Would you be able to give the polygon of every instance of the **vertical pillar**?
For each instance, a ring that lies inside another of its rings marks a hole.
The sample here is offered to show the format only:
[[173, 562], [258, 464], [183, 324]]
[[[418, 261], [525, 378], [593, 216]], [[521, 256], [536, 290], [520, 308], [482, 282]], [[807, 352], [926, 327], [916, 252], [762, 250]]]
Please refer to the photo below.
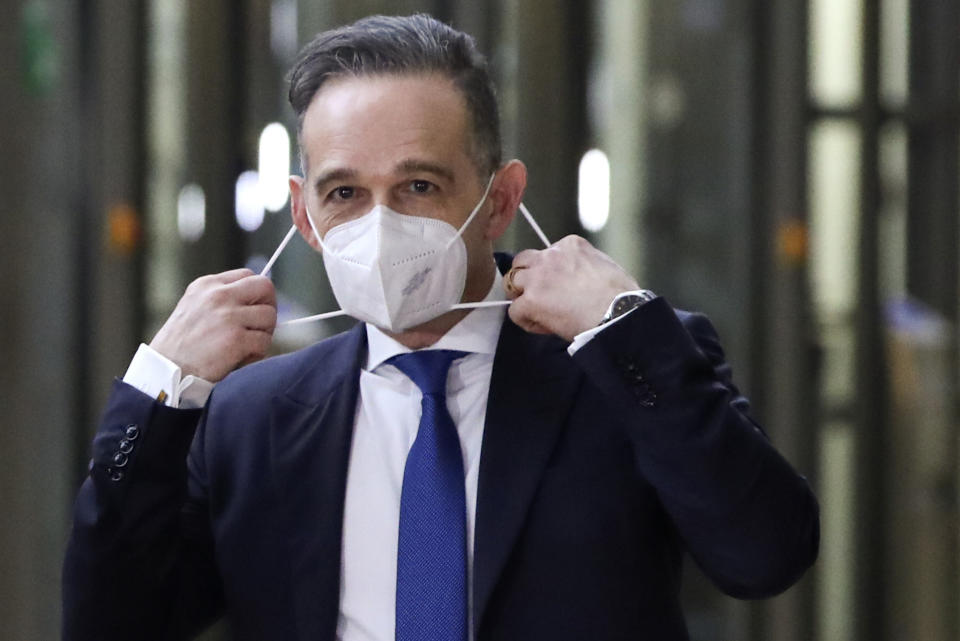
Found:
[[[584, 150], [585, 112], [585, 69], [589, 54], [585, 6], [581, 3], [559, 3], [542, 0], [529, 1], [503, 0], [501, 41], [497, 45], [500, 67], [500, 98], [505, 158], [517, 157], [525, 162], [529, 171], [527, 192], [524, 200], [551, 242], [578, 231], [576, 197], [578, 162]], [[507, 249], [542, 248], [542, 244], [526, 223], [518, 218], [502, 242]]]
[[196, 183], [204, 190], [206, 205], [206, 228], [202, 237], [185, 248], [184, 276], [186, 282], [200, 275], [242, 266], [246, 257], [246, 247], [234, 216], [234, 187], [244, 143], [241, 136], [244, 112], [244, 97], [242, 89], [246, 59], [244, 46], [246, 35], [244, 27], [245, 3], [211, 0], [207, 2], [188, 2], [187, 7], [187, 113], [186, 174], [184, 182]]
[[610, 162], [610, 214], [608, 224], [598, 237], [604, 250], [641, 283], [645, 282], [645, 212], [646, 141], [648, 101], [648, 54], [649, 40], [648, 17], [651, 10], [649, 1], [602, 0], [597, 8], [597, 64], [592, 68], [593, 82], [597, 88], [590, 93], [601, 113], [597, 113], [597, 137]]
[[908, 265], [907, 282], [909, 292], [950, 319], [957, 319], [958, 273], [960, 262], [958, 258], [958, 178], [960, 171], [958, 164], [960, 125], [956, 112], [960, 77], [960, 40], [956, 36], [960, 23], [960, 7], [954, 2], [927, 2], [912, 0], [911, 6], [909, 66], [911, 120], [909, 133], [908, 240]]
[[84, 80], [84, 126], [80, 134], [83, 147], [83, 168], [86, 187], [84, 204], [88, 234], [85, 238], [86, 291], [81, 294], [90, 297], [85, 330], [90, 365], [83, 380], [89, 404], [86, 417], [91, 434], [114, 377], [122, 376], [140, 340], [144, 318], [142, 288], [142, 225], [144, 161], [143, 140], [143, 89], [145, 84], [143, 38], [144, 2], [119, 3], [102, 1], [89, 1], [85, 37], [89, 39]]
[[[756, 110], [757, 131], [754, 139], [755, 181], [753, 215], [754, 235], [751, 272], [757, 275], [750, 292], [751, 312], [757, 331], [751, 346], [753, 372], [763, 372], [751, 381], [756, 409], [767, 421], [778, 449], [805, 475], [815, 473], [815, 450], [819, 421], [814, 347], [815, 343], [808, 278], [807, 221], [807, 14], [806, 3], [793, 0], [755, 3], [756, 69], [760, 88]], [[755, 638], [800, 641], [814, 638], [814, 569], [793, 589], [762, 606]]]
[[80, 192], [83, 158], [79, 142], [83, 127], [78, 76], [83, 3], [22, 0], [7, 3], [6, 19], [0, 21], [0, 54], [7, 63], [0, 66], [0, 150], [0, 242], [4, 257], [0, 285], [4, 308], [0, 316], [0, 405], [3, 409], [3, 426], [0, 430], [0, 508], [4, 517], [0, 532], [0, 639], [50, 639], [59, 638], [60, 571], [74, 484], [75, 430], [80, 419], [76, 410], [81, 387], [77, 375], [79, 309], [83, 293], [76, 288], [81, 223]]
[[857, 547], [854, 569], [854, 627], [857, 638], [865, 641], [885, 638], [884, 549], [884, 513], [888, 479], [885, 473], [888, 403], [879, 280], [879, 237], [880, 183], [878, 161], [880, 128], [883, 116], [879, 96], [879, 44], [880, 12], [878, 0], [865, 0], [863, 7], [862, 100], [858, 116], [862, 135], [860, 213], [860, 224], [857, 250], [857, 307], [854, 313], [856, 370], [859, 374], [855, 383], [855, 479], [857, 496], [854, 533]]

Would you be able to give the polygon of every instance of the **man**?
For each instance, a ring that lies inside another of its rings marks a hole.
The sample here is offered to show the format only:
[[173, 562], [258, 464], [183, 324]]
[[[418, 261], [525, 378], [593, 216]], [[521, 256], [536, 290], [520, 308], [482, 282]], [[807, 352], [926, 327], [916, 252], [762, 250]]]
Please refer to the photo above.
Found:
[[[704, 317], [675, 311], [581, 238], [569, 237], [545, 249], [492, 260], [492, 245], [512, 220], [526, 185], [521, 162], [502, 162], [495, 102], [485, 65], [469, 37], [423, 15], [405, 18], [372, 17], [319, 36], [305, 48], [291, 75], [290, 99], [298, 118], [304, 176], [291, 178], [293, 220], [304, 238], [322, 253], [337, 299], [346, 312], [367, 322], [302, 351], [233, 369], [263, 357], [275, 323], [274, 292], [268, 280], [241, 270], [201, 278], [190, 286], [171, 317], [114, 389], [94, 444], [90, 475], [80, 492], [64, 573], [65, 639], [186, 639], [223, 614], [237, 639], [652, 639], [687, 639], [678, 597], [681, 558], [686, 551], [726, 593], [743, 598], [767, 597], [788, 588], [813, 562], [819, 545], [816, 498], [747, 416], [747, 402], [734, 387], [714, 331]], [[475, 309], [452, 308], [459, 302], [484, 305]], [[145, 375], [150, 362], [167, 372]]]

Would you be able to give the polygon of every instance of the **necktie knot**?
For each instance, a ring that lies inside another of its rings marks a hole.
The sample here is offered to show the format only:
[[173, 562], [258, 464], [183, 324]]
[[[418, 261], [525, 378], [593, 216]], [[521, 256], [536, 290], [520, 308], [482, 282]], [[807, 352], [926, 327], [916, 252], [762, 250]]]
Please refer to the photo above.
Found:
[[399, 369], [414, 382], [424, 395], [431, 394], [445, 395], [447, 377], [452, 361], [467, 355], [467, 352], [452, 350], [424, 350], [396, 355], [387, 361]]

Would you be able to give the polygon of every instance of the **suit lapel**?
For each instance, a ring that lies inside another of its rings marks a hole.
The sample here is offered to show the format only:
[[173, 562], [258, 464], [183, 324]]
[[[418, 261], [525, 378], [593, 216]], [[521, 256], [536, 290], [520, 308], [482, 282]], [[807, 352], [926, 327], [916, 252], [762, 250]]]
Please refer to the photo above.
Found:
[[[358, 323], [330, 352], [319, 354], [314, 365], [281, 396], [275, 398], [271, 420], [271, 458], [278, 494], [279, 516], [276, 528], [278, 537], [288, 549], [298, 636], [302, 639], [334, 639], [338, 617], [342, 526], [347, 469], [357, 402], [360, 363], [366, 348], [364, 326]], [[338, 371], [330, 371], [330, 366], [340, 364]]]
[[526, 333], [506, 318], [495, 356], [483, 438], [478, 487], [473, 587], [474, 639], [477, 635], [492, 593], [522, 527], [539, 482], [564, 423], [580, 379], [580, 373], [566, 352], [566, 343], [555, 337], [538, 336]]

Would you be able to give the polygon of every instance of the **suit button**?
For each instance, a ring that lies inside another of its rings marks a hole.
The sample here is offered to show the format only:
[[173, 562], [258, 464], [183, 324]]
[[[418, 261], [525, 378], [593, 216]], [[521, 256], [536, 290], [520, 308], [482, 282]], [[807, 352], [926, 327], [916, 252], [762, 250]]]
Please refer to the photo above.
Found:
[[125, 438], [120, 440], [118, 448], [121, 453], [128, 454], [132, 451], [134, 447], [133, 442]]
[[137, 439], [139, 435], [140, 431], [138, 426], [134, 424], [126, 425], [125, 431], [125, 435], [128, 440], [132, 441]]
[[111, 481], [116, 482], [123, 480], [124, 474], [122, 470], [120, 470], [111, 468], [107, 468], [107, 472]]
[[128, 458], [126, 454], [122, 452], [118, 452], [113, 456], [113, 461], [114, 465], [118, 468], [122, 468], [126, 466], [128, 462]]
[[657, 397], [655, 393], [651, 391], [648, 386], [647, 390], [638, 391], [638, 401], [642, 406], [647, 407], [655, 407]]

